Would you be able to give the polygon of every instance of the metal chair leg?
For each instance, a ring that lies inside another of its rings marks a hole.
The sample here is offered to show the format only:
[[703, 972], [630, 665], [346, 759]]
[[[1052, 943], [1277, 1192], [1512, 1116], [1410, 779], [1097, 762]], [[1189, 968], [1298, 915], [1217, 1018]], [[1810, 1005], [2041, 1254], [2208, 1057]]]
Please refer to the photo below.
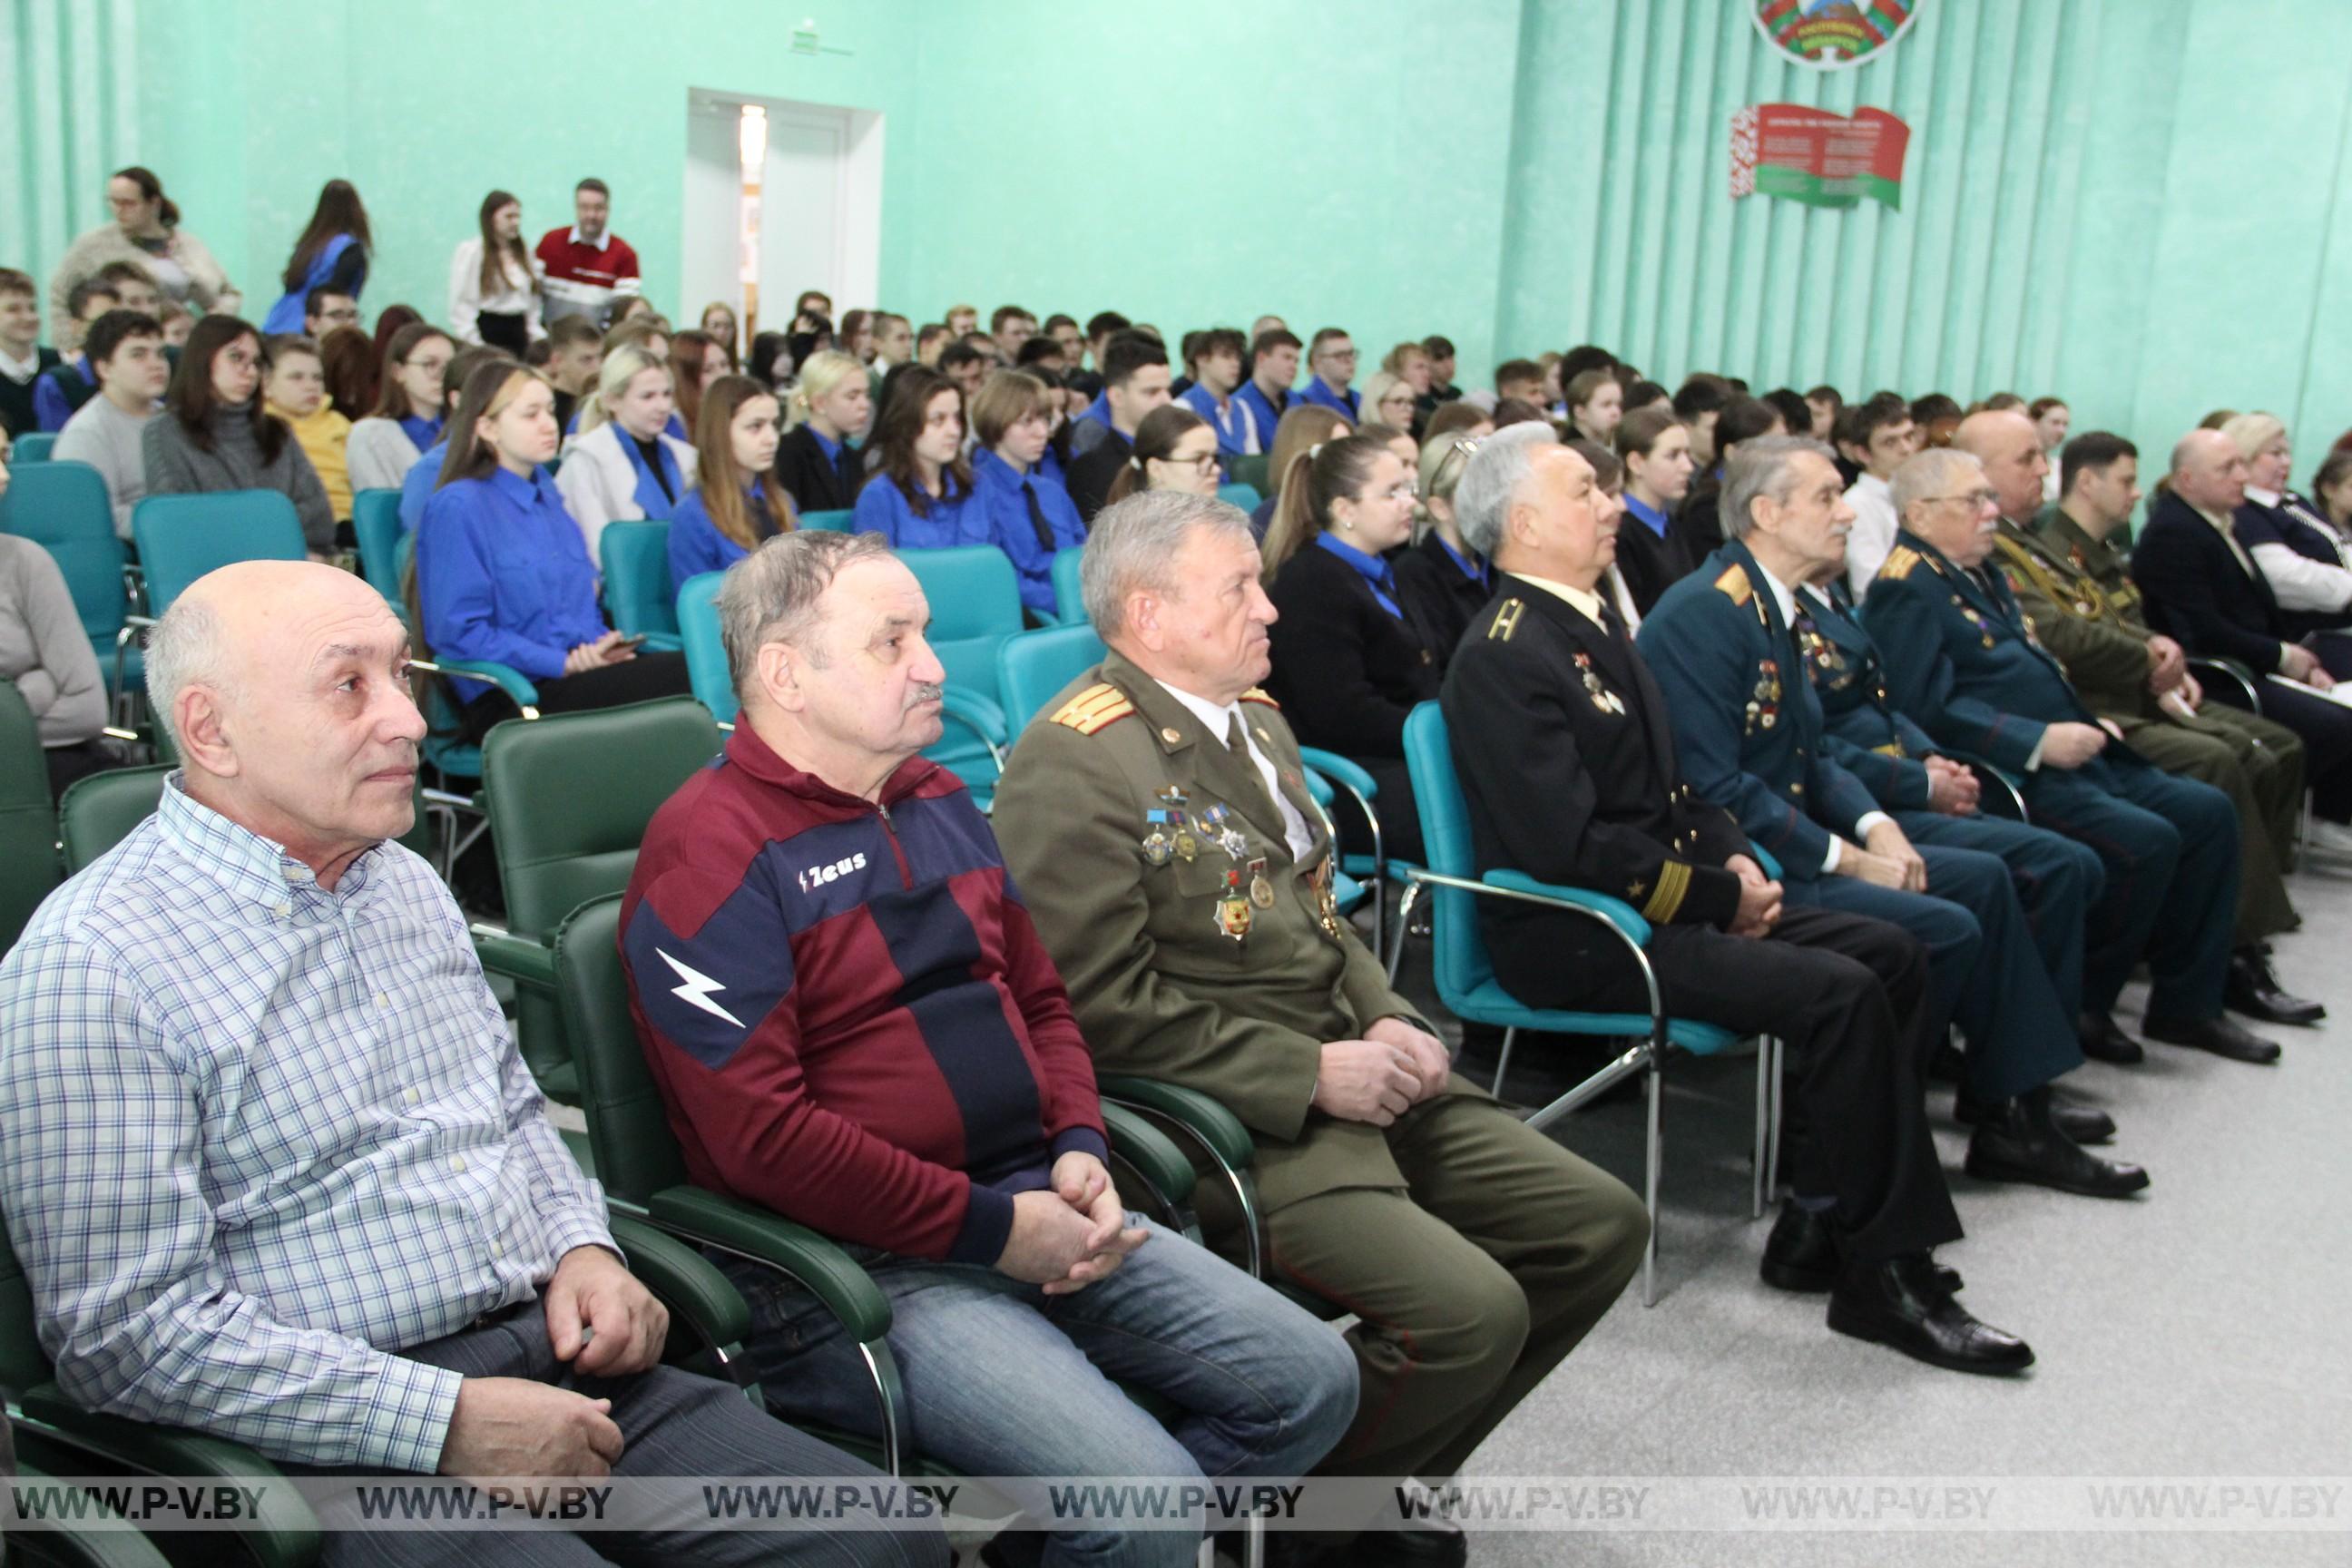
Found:
[[1395, 917], [1396, 928], [1387, 955], [1387, 975], [1391, 984], [1394, 984], [1401, 964], [1402, 950], [1411, 933], [1412, 916], [1423, 889], [1422, 884], [1415, 882], [1408, 885], [1400, 897]]
[[1770, 1085], [1773, 1056], [1770, 1039], [1769, 1036], [1759, 1037], [1756, 1043], [1758, 1070], [1754, 1112], [1755, 1119], [1752, 1171], [1751, 1220], [1761, 1219], [1765, 1211], [1768, 1149], [1770, 1139]]
[[1770, 1134], [1766, 1177], [1768, 1195], [1777, 1196], [1779, 1186], [1778, 1172], [1784, 1112], [1784, 1074], [1782, 1070], [1785, 1049], [1783, 1043], [1777, 1037], [1766, 1037], [1766, 1042], [1770, 1047], [1773, 1058], [1773, 1067], [1770, 1077]]
[[1662, 1161], [1662, 1076], [1656, 1053], [1652, 1054], [1646, 1076], [1647, 1107], [1644, 1201], [1650, 1223], [1643, 1271], [1643, 1291], [1644, 1308], [1654, 1306], [1656, 1299], [1656, 1263], [1659, 1248], [1659, 1189]]
[[1517, 1032], [1516, 1026], [1508, 1026], [1506, 1031], [1499, 1053], [1492, 1091], [1496, 1100], [1501, 1100], [1505, 1079]]

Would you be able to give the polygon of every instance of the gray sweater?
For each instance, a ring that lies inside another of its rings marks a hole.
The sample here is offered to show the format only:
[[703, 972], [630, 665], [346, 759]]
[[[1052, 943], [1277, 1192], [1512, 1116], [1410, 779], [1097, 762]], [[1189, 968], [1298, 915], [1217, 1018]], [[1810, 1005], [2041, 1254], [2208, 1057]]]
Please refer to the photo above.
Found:
[[210, 419], [211, 450], [201, 448], [168, 410], [149, 420], [141, 437], [148, 494], [211, 493], [246, 489], [274, 489], [287, 495], [294, 504], [309, 551], [325, 556], [335, 549], [335, 521], [331, 502], [318, 475], [291, 432], [288, 432], [275, 462], [265, 463], [250, 425], [249, 405], [216, 406]]
[[54, 459], [80, 461], [96, 468], [106, 483], [113, 510], [116, 534], [126, 541], [131, 536], [131, 516], [147, 489], [143, 438], [144, 428], [159, 416], [152, 414], [143, 417], [124, 413], [101, 394], [75, 412], [58, 436], [51, 454]]
[[14, 679], [36, 719], [40, 740], [45, 747], [78, 744], [96, 738], [106, 722], [106, 693], [94, 649], [58, 565], [42, 545], [17, 536], [0, 534], [0, 678]]

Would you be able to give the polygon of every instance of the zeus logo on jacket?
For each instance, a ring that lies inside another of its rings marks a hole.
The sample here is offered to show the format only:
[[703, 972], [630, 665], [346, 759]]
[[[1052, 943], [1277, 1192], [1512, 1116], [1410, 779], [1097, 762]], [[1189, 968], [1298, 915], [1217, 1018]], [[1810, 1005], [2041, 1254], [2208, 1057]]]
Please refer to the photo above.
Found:
[[866, 867], [866, 855], [862, 851], [828, 864], [804, 868], [798, 873], [798, 884], [801, 890], [805, 892]]

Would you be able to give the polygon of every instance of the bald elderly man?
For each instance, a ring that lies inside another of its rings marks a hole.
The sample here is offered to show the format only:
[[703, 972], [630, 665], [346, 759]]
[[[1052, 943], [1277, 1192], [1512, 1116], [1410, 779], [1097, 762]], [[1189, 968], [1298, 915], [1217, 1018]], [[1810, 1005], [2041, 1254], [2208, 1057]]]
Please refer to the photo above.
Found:
[[2293, 730], [2304, 742], [2318, 845], [2337, 854], [2352, 851], [2352, 710], [2325, 695], [2336, 684], [2314, 650], [2292, 636], [2266, 574], [2234, 533], [2233, 514], [2245, 500], [2248, 464], [2235, 443], [2217, 430], [2190, 431], [2173, 448], [2169, 490], [2154, 508], [2134, 547], [2132, 571], [2145, 601], [2151, 626], [2178, 638], [2190, 653], [2235, 660], [2257, 673], [2264, 714]]
[[[40, 1339], [67, 1395], [86, 1408], [236, 1439], [293, 1470], [442, 1473], [460, 1478], [849, 1474], [857, 1462], [754, 1410], [734, 1387], [661, 1365], [667, 1314], [627, 1268], [608, 1228], [603, 1193], [567, 1153], [472, 953], [463, 913], [425, 861], [391, 840], [410, 829], [422, 720], [410, 697], [407, 632], [362, 579], [321, 564], [252, 562], [209, 574], [183, 595], [152, 634], [144, 665], [152, 707], [184, 756], [154, 814], [45, 902], [0, 970], [0, 1205], [33, 1290]], [[945, 1563], [939, 1538], [857, 1533], [768, 1536], [647, 1528], [593, 1538], [632, 1559], [685, 1563]], [[482, 1548], [472, 1535], [338, 1531], [330, 1514], [329, 1563], [471, 1563]], [[604, 1562], [586, 1539], [551, 1531], [501, 1538], [502, 1562], [566, 1566]]]

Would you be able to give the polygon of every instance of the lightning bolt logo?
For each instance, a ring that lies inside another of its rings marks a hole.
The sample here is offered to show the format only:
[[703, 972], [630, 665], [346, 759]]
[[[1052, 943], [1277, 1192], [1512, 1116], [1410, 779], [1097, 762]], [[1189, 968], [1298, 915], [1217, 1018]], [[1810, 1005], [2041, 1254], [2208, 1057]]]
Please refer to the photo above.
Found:
[[669, 993], [695, 1008], [724, 1020], [740, 1029], [745, 1027], [742, 1022], [711, 999], [712, 995], [726, 989], [725, 985], [685, 964], [666, 952], [656, 948], [656, 952], [676, 973], [683, 983]]

